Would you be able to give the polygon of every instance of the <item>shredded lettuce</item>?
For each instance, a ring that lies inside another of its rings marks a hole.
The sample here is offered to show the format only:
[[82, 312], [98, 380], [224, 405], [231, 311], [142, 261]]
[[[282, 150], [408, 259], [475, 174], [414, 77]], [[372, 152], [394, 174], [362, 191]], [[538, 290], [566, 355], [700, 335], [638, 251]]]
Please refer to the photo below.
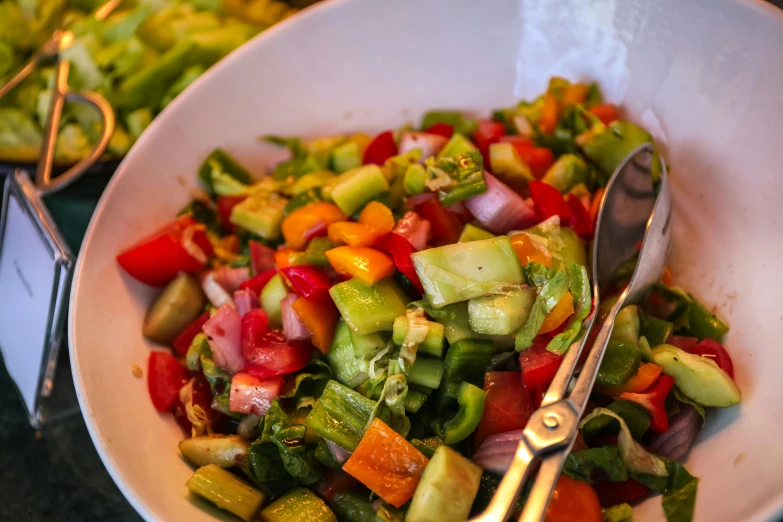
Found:
[[212, 427], [206, 413], [200, 406], [193, 403], [193, 387], [195, 379], [191, 379], [187, 384], [180, 389], [179, 396], [180, 400], [185, 407], [186, 417], [192, 426], [191, 431], [191, 437], [196, 437], [206, 434], [211, 436], [213, 433]]
[[601, 447], [569, 453], [562, 471], [572, 478], [592, 484], [598, 482], [622, 482], [628, 479], [627, 469], [620, 456], [618, 448], [613, 446]]
[[405, 364], [404, 368], [407, 369], [414, 363], [418, 346], [423, 343], [429, 330], [429, 322], [425, 316], [424, 311], [420, 306], [416, 308], [409, 308], [406, 310], [407, 330], [400, 349], [400, 358]]
[[689, 522], [693, 520], [698, 483], [698, 479], [694, 477], [678, 462], [659, 457], [665, 464], [668, 476], [662, 477], [645, 474], [632, 473], [630, 476], [655, 491], [663, 494], [662, 501], [663, 510], [668, 522]]

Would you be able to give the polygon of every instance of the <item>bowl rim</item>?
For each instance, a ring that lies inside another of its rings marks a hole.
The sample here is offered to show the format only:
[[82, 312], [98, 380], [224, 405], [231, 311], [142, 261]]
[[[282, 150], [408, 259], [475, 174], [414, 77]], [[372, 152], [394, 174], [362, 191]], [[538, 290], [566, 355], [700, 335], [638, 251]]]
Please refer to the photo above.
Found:
[[[93, 237], [93, 230], [106, 209], [105, 202], [109, 200], [121, 178], [126, 174], [128, 164], [134, 162], [136, 157], [141, 155], [147, 141], [152, 140], [152, 133], [145, 131], [121, 160], [99, 200], [86, 230], [73, 273], [68, 312], [68, 343], [72, 377], [81, 413], [94, 446], [104, 466], [122, 494], [144, 520], [156, 520], [146, 503], [127, 482], [114, 457], [104, 444], [100, 428], [92, 413], [91, 402], [83, 386], [81, 366], [76, 347], [76, 310], [83, 267], [84, 254]], [[165, 125], [170, 113], [174, 111], [198, 90], [198, 86], [242, 58], [267, 40], [296, 29], [297, 20], [321, 15], [328, 10], [335, 10], [352, 3], [370, 0], [331, 0], [313, 4], [262, 32], [225, 57], [203, 74], [184, 92], [173, 100], [153, 121], [151, 126]], [[783, 8], [772, 4], [770, 0], [725, 0], [756, 12], [762, 17], [774, 19], [783, 29]], [[772, 520], [783, 516], [783, 492], [776, 497], [772, 497], [758, 506], [754, 514], [756, 520]]]

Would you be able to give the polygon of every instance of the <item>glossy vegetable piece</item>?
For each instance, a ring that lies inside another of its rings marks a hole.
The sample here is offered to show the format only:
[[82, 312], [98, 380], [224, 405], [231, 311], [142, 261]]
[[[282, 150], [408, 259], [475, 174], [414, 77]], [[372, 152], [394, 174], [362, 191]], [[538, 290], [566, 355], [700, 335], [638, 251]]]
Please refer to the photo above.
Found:
[[534, 181], [529, 183], [531, 196], [535, 204], [538, 217], [542, 221], [553, 216], [559, 216], [562, 224], [567, 224], [571, 216], [571, 212], [564, 198], [557, 189], [546, 183], [539, 181]]
[[378, 232], [368, 225], [362, 223], [352, 222], [339, 222], [329, 225], [328, 232], [328, 237], [332, 244], [337, 245], [345, 244], [358, 247], [369, 246], [375, 243], [381, 236]]
[[330, 294], [341, 315], [351, 329], [360, 335], [364, 335], [380, 331], [390, 331], [396, 318], [405, 314], [408, 298], [396, 283], [391, 279], [384, 279], [373, 285], [367, 285], [355, 278], [335, 285], [330, 290]]
[[505, 234], [511, 231], [528, 227], [536, 222], [536, 213], [534, 207], [529, 199], [525, 199], [516, 192], [489, 173], [485, 171], [484, 176], [487, 187], [486, 193], [475, 196], [465, 201], [465, 205], [479, 223], [487, 229], [496, 234]]
[[263, 288], [260, 294], [260, 301], [262, 309], [266, 312], [270, 328], [282, 328], [281, 303], [289, 293], [281, 274], [275, 273]]
[[617, 315], [611, 337], [613, 339], [630, 343], [638, 343], [640, 335], [640, 316], [638, 305], [630, 305], [623, 308]]
[[209, 311], [205, 311], [200, 315], [177, 336], [172, 343], [172, 347], [181, 357], [185, 357], [195, 337], [202, 332], [203, 325], [209, 320], [210, 316]]
[[200, 286], [191, 276], [183, 272], [167, 285], [148, 310], [144, 320], [143, 331], [144, 336], [160, 344], [168, 345], [191, 323], [201, 314], [206, 301]]
[[538, 123], [540, 128], [543, 133], [552, 133], [556, 126], [560, 109], [559, 104], [556, 98], [553, 94], [548, 92], [545, 95], [540, 119]]
[[557, 354], [549, 351], [545, 348], [551, 339], [549, 336], [537, 336], [534, 341], [531, 347], [521, 352], [519, 357], [523, 376], [524, 383], [529, 390], [534, 389], [544, 389], [550, 384], [556, 373], [562, 361], [563, 355]]
[[439, 245], [452, 243], [458, 239], [460, 228], [460, 223], [456, 216], [445, 209], [435, 193], [425, 193], [409, 198], [405, 205], [413, 210], [430, 224], [433, 243]]
[[710, 338], [716, 341], [720, 342], [729, 329], [729, 327], [704, 305], [691, 295], [692, 301], [690, 307], [688, 334], [701, 339]]
[[288, 215], [282, 222], [282, 234], [287, 244], [294, 249], [302, 248], [319, 228], [325, 231], [330, 224], [346, 220], [346, 215], [335, 204], [326, 202], [318, 202], [303, 206]]
[[344, 449], [352, 451], [357, 447], [375, 406], [373, 401], [334, 380], [330, 380], [321, 396], [307, 417], [306, 426], [325, 439], [334, 442]]
[[380, 235], [391, 232], [394, 227], [395, 223], [394, 217], [391, 210], [385, 205], [376, 201], [371, 201], [363, 208], [358, 218], [358, 222], [366, 225], [372, 228]]
[[[603, 175], [600, 185], [604, 185], [611, 175], [630, 153], [642, 144], [653, 143], [652, 137], [648, 132], [636, 125], [626, 121], [616, 121], [601, 132], [590, 135], [588, 140], [581, 146], [586, 157], [598, 167]], [[659, 177], [661, 169], [660, 157], [656, 154], [652, 169], [652, 175], [654, 180]]]
[[668, 418], [665, 405], [665, 401], [675, 382], [673, 378], [667, 375], [661, 375], [652, 387], [642, 393], [638, 393], [624, 392], [618, 395], [619, 399], [635, 402], [643, 407], [650, 413], [652, 421], [650, 427], [653, 431], [660, 433], [668, 431]]
[[625, 392], [640, 393], [646, 390], [652, 386], [658, 378], [662, 371], [661, 367], [655, 364], [649, 363], [642, 363], [636, 374], [624, 384], [616, 386], [597, 386], [596, 391], [601, 394], [606, 395], [616, 395]]
[[240, 195], [238, 196], [219, 196], [217, 199], [217, 204], [218, 216], [220, 223], [226, 231], [230, 233], [234, 232], [235, 226], [230, 222], [230, 217], [234, 207], [246, 199], [247, 195]]
[[570, 478], [566, 474], [561, 474], [556, 485], [545, 516], [545, 522], [571, 522], [577, 520], [584, 522], [601, 522], [602, 518], [601, 506], [598, 496], [592, 486], [584, 482]]
[[275, 275], [278, 272], [274, 268], [258, 274], [238, 285], [241, 290], [250, 290], [256, 295], [260, 296], [264, 288]]
[[467, 137], [459, 133], [454, 133], [442, 150], [438, 153], [437, 158], [442, 158], [455, 157], [478, 149], [476, 147]]
[[213, 464], [225, 469], [235, 467], [245, 470], [249, 469], [249, 460], [250, 445], [248, 441], [239, 435], [229, 435], [227, 436], [203, 436], [187, 438], [179, 442], [178, 447], [184, 457], [194, 464], [199, 467]]
[[406, 522], [419, 522], [462, 521], [467, 520], [481, 480], [482, 469], [474, 463], [447, 446], [440, 445], [425, 468], [417, 487], [405, 518]]
[[640, 365], [641, 359], [640, 351], [635, 344], [625, 342], [614, 339], [610, 339], [608, 344], [596, 378], [596, 384], [616, 386], [624, 384], [635, 375]]
[[518, 372], [487, 372], [484, 379], [484, 390], [486, 394], [482, 418], [475, 432], [473, 442], [474, 448], [479, 446], [488, 436], [500, 433], [504, 433], [524, 428], [533, 410], [528, 391], [523, 380], [522, 374]]
[[381, 279], [391, 276], [395, 270], [395, 266], [391, 258], [380, 251], [367, 247], [357, 247], [343, 246], [327, 251], [326, 255], [334, 269], [339, 273], [352, 276], [358, 279], [366, 285], [373, 285]]
[[531, 262], [539, 263], [547, 267], [552, 267], [552, 257], [548, 250], [541, 243], [530, 238], [529, 234], [523, 233], [517, 233], [509, 236], [513, 248], [522, 266], [524, 266]]
[[453, 135], [454, 131], [454, 126], [443, 122], [438, 122], [424, 129], [424, 132], [432, 134], [443, 137], [447, 139]]
[[328, 296], [321, 299], [317, 298], [309, 299], [302, 297], [298, 298], [291, 306], [301, 322], [312, 335], [311, 342], [321, 353], [326, 353], [333, 339], [336, 325], [339, 318], [339, 314], [333, 302]]
[[238, 373], [233, 376], [231, 383], [229, 408], [231, 412], [263, 416], [269, 409], [272, 403], [282, 392], [284, 381], [282, 376], [277, 376], [258, 378], [246, 373]]
[[461, 243], [480, 240], [493, 238], [495, 235], [472, 224], [468, 223], [463, 229], [458, 240]]
[[372, 502], [367, 495], [363, 495], [359, 493], [350, 491], [344, 491], [334, 495], [331, 501], [331, 506], [340, 521], [351, 522], [374, 522], [376, 519], [376, 511], [373, 507]]
[[477, 333], [496, 335], [510, 335], [523, 326], [529, 315], [536, 298], [535, 292], [531, 287], [524, 285], [503, 295], [484, 296], [471, 299], [468, 304], [469, 322], [471, 330]]
[[616, 105], [612, 104], [601, 104], [590, 108], [588, 112], [598, 117], [603, 124], [608, 125], [619, 120], [619, 114]]
[[396, 507], [400, 507], [412, 497], [428, 460], [424, 455], [377, 417], [369, 427], [351, 456], [342, 468], [356, 478], [385, 501]]
[[[439, 183], [437, 191], [441, 204], [447, 207], [487, 191], [487, 186], [484, 175], [484, 163], [481, 154], [473, 149], [453, 157], [445, 157], [434, 160], [427, 160], [428, 174], [432, 177], [431, 183]], [[445, 181], [445, 186], [439, 184]]]
[[391, 189], [389, 183], [378, 165], [365, 165], [343, 173], [335, 181], [330, 192], [330, 197], [341, 210], [347, 215], [353, 214], [374, 198]]
[[739, 389], [729, 375], [718, 366], [715, 361], [708, 358], [688, 353], [676, 347], [664, 344], [655, 348], [652, 352], [655, 363], [663, 367], [663, 373], [672, 376], [678, 389], [686, 396], [696, 402], [705, 406], [724, 407], [732, 406], [740, 402], [741, 394]]
[[541, 334], [545, 334], [551, 332], [561, 326], [574, 312], [574, 298], [569, 290], [563, 297], [547, 315], [538, 333]]
[[684, 351], [705, 357], [715, 361], [717, 365], [733, 379], [734, 375], [733, 363], [728, 353], [723, 346], [712, 338], [705, 338]]
[[[635, 402], [621, 399], [611, 403], [607, 408], [621, 417], [626, 423], [632, 435], [635, 440], [641, 440], [650, 427], [651, 421], [651, 415], [644, 407]], [[581, 432], [584, 439], [588, 444], [597, 443], [600, 438], [619, 434], [620, 429], [619, 422], [614, 418], [608, 415], [602, 415], [592, 419], [581, 428]]]
[[251, 486], [232, 473], [212, 464], [197, 469], [194, 475], [186, 482], [186, 487], [192, 492], [210, 501], [220, 508], [230, 512], [248, 522], [254, 519], [266, 497], [264, 493]]
[[462, 381], [480, 385], [484, 376], [484, 369], [496, 351], [492, 342], [483, 340], [464, 339], [452, 344], [447, 351], [444, 361], [444, 376], [440, 390], [442, 402], [448, 402], [447, 398], [457, 398]]
[[202, 268], [213, 251], [212, 246], [204, 231], [205, 227], [188, 216], [181, 216], [132, 246], [122, 251], [117, 257], [117, 261], [126, 272], [136, 279], [151, 286], [162, 286], [170, 282], [181, 272], [194, 273]]
[[392, 256], [396, 267], [420, 292], [424, 291], [420, 280], [415, 270], [411, 256], [416, 250], [408, 240], [399, 234], [391, 232], [382, 237], [374, 247]]
[[489, 163], [492, 173], [501, 181], [514, 189], [519, 190], [526, 185], [526, 182], [535, 180], [529, 168], [519, 154], [516, 147], [512, 143], [506, 142], [500, 142], [489, 145]]
[[454, 444], [463, 440], [469, 436], [478, 426], [483, 414], [484, 400], [486, 395], [485, 391], [469, 383], [463, 381], [460, 386], [457, 392], [457, 398], [459, 406], [459, 410], [455, 416], [441, 424], [439, 423], [434, 424], [433, 427], [438, 435], [443, 438], [445, 444]]
[[279, 238], [286, 205], [288, 200], [273, 194], [271, 196], [261, 193], [251, 195], [241, 202], [235, 205], [232, 209], [230, 219], [231, 223], [241, 228], [249, 231], [265, 239], [274, 240]]
[[166, 352], [152, 351], [148, 361], [147, 378], [148, 388], [153, 405], [158, 412], [163, 413], [169, 412], [179, 401], [179, 392], [183, 385], [190, 379], [190, 375], [186, 368], [179, 363], [173, 356]]
[[654, 347], [667, 342], [672, 334], [674, 325], [671, 322], [660, 319], [648, 314], [640, 313], [640, 335], [645, 337], [650, 345]]
[[397, 146], [394, 140], [394, 137], [391, 131], [386, 131], [377, 135], [367, 147], [364, 153], [363, 164], [371, 164], [382, 165], [390, 157], [397, 155]]
[[[473, 140], [484, 157], [488, 160], [491, 155], [490, 150], [492, 145], [498, 142], [502, 136], [506, 134], [505, 126], [501, 123], [490, 120], [482, 120], [478, 122], [478, 127], [472, 134]], [[493, 173], [495, 169], [493, 165]]]
[[[471, 135], [478, 128], [478, 122], [474, 119], [458, 111], [440, 110], [433, 110], [425, 113], [422, 117], [420, 128], [429, 130], [439, 124], [443, 125], [447, 125], [453, 129], [453, 132], [457, 132], [466, 135]], [[439, 129], [443, 129], [442, 125]]]
[[[443, 325], [429, 320], [427, 334], [424, 340], [418, 347], [417, 353], [431, 355], [437, 357], [442, 357], [444, 348], [444, 329]], [[408, 322], [406, 316], [398, 316], [393, 323], [393, 330], [392, 340], [397, 346], [401, 346], [404, 340], [408, 327]]]
[[571, 192], [566, 199], [567, 204], [570, 210], [571, 214], [569, 221], [570, 227], [581, 237], [585, 239], [592, 239], [594, 232], [594, 220], [580, 198]]
[[590, 173], [587, 164], [577, 155], [568, 153], [561, 156], [554, 163], [547, 171], [541, 181], [552, 186], [560, 192], [564, 194], [577, 185], [590, 183]]
[[337, 323], [332, 342], [326, 354], [327, 360], [335, 378], [347, 386], [354, 388], [366, 381], [368, 377], [367, 372], [369, 369], [369, 359], [362, 354], [357, 354], [353, 344], [351, 333], [350, 329], [344, 321], [340, 320]]
[[242, 318], [242, 334], [241, 339], [242, 349], [246, 362], [245, 371], [251, 375], [261, 378], [292, 373], [304, 367], [310, 359], [311, 349], [308, 343], [301, 341], [287, 341], [278, 331], [268, 330], [263, 310], [255, 309], [245, 314]]
[[248, 184], [252, 182], [252, 178], [246, 169], [241, 165], [230, 155], [221, 148], [215, 148], [204, 161], [200, 167], [198, 173], [199, 178], [209, 192], [214, 193], [213, 181], [216, 174], [227, 177], [241, 184]]
[[289, 490], [261, 511], [260, 518], [262, 522], [293, 522], [305, 520], [313, 522], [336, 522], [337, 518], [324, 501], [308, 489], [299, 487]]
[[331, 286], [331, 282], [329, 278], [324, 272], [313, 267], [303, 266], [284, 267], [280, 270], [290, 284], [296, 294], [307, 299], [317, 300], [328, 299], [328, 291]]

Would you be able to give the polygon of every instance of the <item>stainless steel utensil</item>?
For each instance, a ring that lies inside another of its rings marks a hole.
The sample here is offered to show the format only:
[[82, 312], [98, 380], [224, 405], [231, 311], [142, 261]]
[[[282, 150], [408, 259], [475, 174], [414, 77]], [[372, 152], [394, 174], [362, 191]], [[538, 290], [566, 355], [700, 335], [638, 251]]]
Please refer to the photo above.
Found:
[[642, 245], [637, 264], [628, 285], [610, 311], [597, 336], [571, 392], [565, 397], [579, 359], [595, 321], [595, 313], [587, 319], [582, 337], [572, 344], [542, 401], [541, 407], [533, 414], [524, 430], [514, 458], [487, 509], [472, 521], [477, 522], [497, 522], [506, 520], [522, 487], [530, 477], [534, 464], [540, 461], [540, 466], [529, 496], [519, 520], [526, 522], [543, 522], [549, 501], [566, 458], [576, 438], [579, 422], [594, 384], [618, 312], [626, 305], [639, 302], [653, 284], [659, 281], [665, 268], [671, 244], [671, 199], [665, 165], [661, 164], [660, 183], [654, 187], [652, 173], [656, 159], [651, 145], [647, 144], [635, 149], [619, 167], [610, 180], [599, 212], [592, 252], [592, 268], [594, 311], [600, 306], [600, 290], [606, 289], [619, 266], [635, 254], [640, 240]]

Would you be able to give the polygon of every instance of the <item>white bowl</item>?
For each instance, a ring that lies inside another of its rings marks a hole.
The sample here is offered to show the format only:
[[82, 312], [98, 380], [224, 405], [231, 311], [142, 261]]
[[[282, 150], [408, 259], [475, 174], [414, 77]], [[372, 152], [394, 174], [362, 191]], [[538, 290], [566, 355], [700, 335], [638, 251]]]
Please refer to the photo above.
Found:
[[[577, 80], [598, 79], [608, 99], [622, 104], [628, 117], [652, 129], [666, 150], [673, 175], [676, 232], [672, 266], [676, 281], [711, 303], [733, 328], [727, 339], [744, 399], [741, 406], [712, 414], [686, 464], [701, 479], [696, 510], [698, 520], [726, 521], [771, 519], [783, 508], [783, 453], [781, 449], [783, 385], [783, 318], [781, 273], [783, 216], [783, 14], [760, 1], [660, 0], [656, 2], [509, 0], [397, 0], [393, 2], [330, 0], [273, 28], [223, 61], [162, 113], [128, 154], [100, 201], [78, 260], [70, 308], [70, 342], [74, 377], [84, 417], [96, 447], [116, 483], [145, 520], [214, 521], [214, 513], [189, 497], [184, 484], [192, 471], [176, 450], [182, 434], [170, 416], [159, 416], [150, 403], [145, 380], [132, 376], [131, 365], [145, 366], [150, 345], [141, 335], [142, 317], [154, 292], [126, 276], [115, 263], [115, 253], [170, 219], [186, 203], [200, 162], [216, 146], [224, 147], [259, 175], [279, 151], [256, 140], [265, 133], [311, 136], [361, 130], [372, 132], [414, 121], [428, 108], [461, 108], [482, 112], [539, 94], [552, 74]], [[639, 509], [639, 520], [662, 520], [660, 498], [652, 498]]]

